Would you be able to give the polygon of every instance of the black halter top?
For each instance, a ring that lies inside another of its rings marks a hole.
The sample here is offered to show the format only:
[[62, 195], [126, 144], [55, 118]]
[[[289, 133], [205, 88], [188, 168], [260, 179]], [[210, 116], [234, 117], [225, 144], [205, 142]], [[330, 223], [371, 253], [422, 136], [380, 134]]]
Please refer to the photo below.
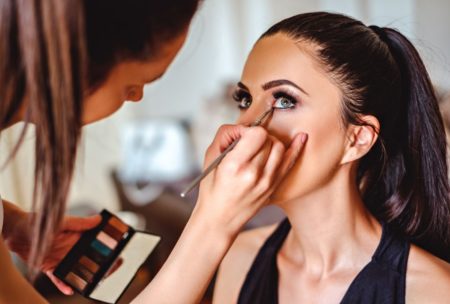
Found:
[[[409, 241], [395, 234], [387, 225], [383, 225], [381, 240], [371, 260], [359, 273], [351, 283], [340, 303], [345, 304], [405, 304], [405, 296], [406, 270], [410, 246]], [[238, 304], [273, 304], [278, 303], [278, 280], [277, 255], [291, 227], [286, 218], [265, 242], [258, 253], [247, 275], [240, 292], [238, 300]]]

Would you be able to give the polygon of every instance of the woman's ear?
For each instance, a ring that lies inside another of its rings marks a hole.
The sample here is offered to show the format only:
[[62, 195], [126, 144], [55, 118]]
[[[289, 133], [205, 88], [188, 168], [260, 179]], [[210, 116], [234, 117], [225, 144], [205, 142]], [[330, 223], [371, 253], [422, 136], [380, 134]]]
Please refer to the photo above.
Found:
[[341, 162], [343, 164], [351, 162], [361, 158], [368, 153], [377, 140], [380, 127], [378, 119], [373, 116], [368, 115], [360, 117], [364, 125], [352, 125], [348, 128], [346, 145], [344, 153]]

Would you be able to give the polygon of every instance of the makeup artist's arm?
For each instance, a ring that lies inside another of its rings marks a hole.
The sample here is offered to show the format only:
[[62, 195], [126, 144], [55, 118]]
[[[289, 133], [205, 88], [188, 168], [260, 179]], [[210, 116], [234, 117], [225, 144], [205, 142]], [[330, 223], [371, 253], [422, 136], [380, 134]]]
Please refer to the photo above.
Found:
[[164, 266], [154, 279], [138, 297], [134, 300], [133, 304], [148, 303], [199, 303], [208, 285], [218, 266], [242, 227], [265, 203], [275, 187], [288, 172], [297, 158], [306, 139], [306, 134], [298, 135], [287, 150], [278, 140], [269, 136], [263, 128], [248, 128], [240, 126], [224, 126], [219, 131], [214, 141], [207, 152], [205, 164], [209, 164], [222, 151], [237, 138], [241, 138], [237, 146], [224, 159], [214, 172], [207, 177], [201, 184], [199, 198], [193, 213], [178, 242]]
[[[101, 220], [99, 216], [89, 217], [90, 218], [68, 217], [64, 218], [60, 231], [56, 235], [52, 243], [49, 253], [45, 258], [41, 269], [51, 280], [57, 286], [59, 290], [65, 294], [72, 294], [73, 292], [71, 288], [56, 278], [52, 272], [57, 265], [72, 247], [79, 238], [82, 232], [96, 226]], [[24, 211], [15, 205], [7, 201], [3, 201], [4, 211], [4, 224], [2, 234], [6, 244], [10, 250], [16, 253], [26, 262], [30, 249], [30, 242], [29, 219], [30, 213]]]
[[31, 285], [16, 268], [12, 262], [9, 252], [2, 238], [0, 238], [0, 267], [1, 271], [0, 282], [0, 304], [21, 303], [35, 303], [37, 304], [48, 303]]
[[27, 212], [26, 212], [17, 206], [5, 200], [1, 200], [3, 201], [4, 215], [4, 222], [2, 231], [2, 235], [5, 240], [7, 240], [11, 237], [13, 233], [23, 222], [27, 217]]

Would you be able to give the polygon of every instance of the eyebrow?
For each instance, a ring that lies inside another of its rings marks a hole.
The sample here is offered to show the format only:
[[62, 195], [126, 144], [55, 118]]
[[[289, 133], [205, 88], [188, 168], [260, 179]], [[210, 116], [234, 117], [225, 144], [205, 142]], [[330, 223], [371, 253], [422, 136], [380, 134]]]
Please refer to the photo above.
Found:
[[296, 88], [302, 92], [306, 95], [309, 96], [309, 94], [302, 88], [296, 84], [289, 80], [283, 79], [278, 79], [280, 80], [276, 80], [270, 81], [261, 86], [264, 90], [268, 90], [272, 88], [284, 85], [288, 85]]
[[237, 85], [238, 87], [244, 90], [249, 91], [250, 91], [246, 85], [241, 82], [238, 82]]
[[[309, 94], [302, 88], [296, 84], [289, 80], [283, 79], [278, 79], [280, 80], [276, 80], [270, 81], [262, 85], [263, 90], [267, 91], [267, 90], [280, 86], [284, 85], [288, 85], [296, 88], [302, 92], [306, 95], [309, 96]], [[238, 82], [237, 86], [247, 91], [250, 91], [246, 85], [241, 82]]]

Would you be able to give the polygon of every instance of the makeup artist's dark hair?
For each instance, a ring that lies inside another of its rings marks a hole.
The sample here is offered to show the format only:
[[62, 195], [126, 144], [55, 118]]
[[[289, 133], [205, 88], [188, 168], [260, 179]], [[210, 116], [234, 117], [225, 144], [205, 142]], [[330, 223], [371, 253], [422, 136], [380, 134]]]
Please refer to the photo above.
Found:
[[[134, 0], [128, 1], [112, 0], [1, 0], [0, 5], [0, 107], [0, 128], [7, 126], [24, 106], [26, 121], [35, 124], [35, 184], [33, 205], [34, 215], [31, 234], [32, 248], [28, 261], [32, 269], [40, 264], [56, 229], [60, 223], [64, 213], [70, 183], [73, 172], [82, 121], [83, 97], [102, 83], [116, 63], [128, 60], [144, 60], [156, 55], [162, 45], [181, 34], [187, 27], [201, 0]], [[15, 154], [23, 139], [26, 126], [11, 156]]]
[[318, 12], [297, 15], [279, 22], [263, 34], [262, 38], [279, 33], [284, 33], [296, 41], [312, 43], [315, 48], [315, 58], [341, 89], [343, 95], [342, 114], [344, 124], [365, 125], [361, 115], [373, 115], [380, 121], [379, 137], [373, 148], [360, 161], [357, 173], [357, 182], [361, 187], [364, 201], [367, 207], [378, 219], [386, 222], [411, 240], [437, 256], [450, 261], [450, 204], [446, 157], [446, 137], [436, 98], [429, 76], [417, 51], [407, 38], [397, 31], [391, 28], [368, 27], [359, 21], [339, 14]]

